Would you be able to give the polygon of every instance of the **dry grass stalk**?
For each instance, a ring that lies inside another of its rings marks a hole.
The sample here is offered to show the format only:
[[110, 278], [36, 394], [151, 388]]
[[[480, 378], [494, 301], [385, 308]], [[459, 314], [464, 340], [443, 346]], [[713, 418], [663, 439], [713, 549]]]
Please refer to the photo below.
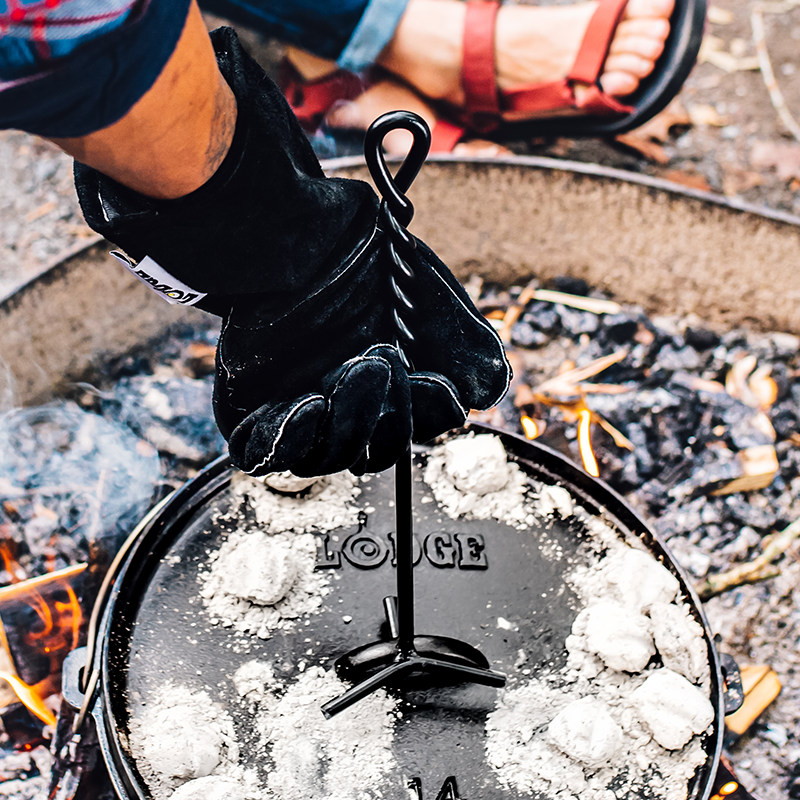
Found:
[[800, 126], [791, 114], [775, 78], [771, 63], [764, 33], [763, 14], [761, 8], [756, 8], [751, 14], [751, 25], [761, 73], [771, 101], [783, 124], [796, 140], [800, 142]]
[[584, 367], [573, 368], [546, 381], [534, 388], [534, 393], [538, 395], [565, 395], [570, 396], [583, 391], [582, 382], [598, 374], [614, 364], [624, 359], [628, 353], [627, 349], [622, 349], [613, 353], [594, 360]]
[[511, 335], [511, 329], [518, 320], [528, 303], [534, 300], [559, 304], [598, 314], [613, 314], [621, 312], [621, 305], [613, 301], [564, 293], [556, 291], [536, 288], [537, 282], [534, 278], [521, 292], [515, 303], [509, 306], [503, 317], [503, 325], [498, 331], [502, 341], [509, 343]]
[[742, 585], [759, 582], [768, 578], [778, 576], [781, 572], [771, 564], [783, 554], [800, 535], [800, 519], [793, 522], [782, 531], [766, 540], [761, 554], [751, 562], [739, 565], [726, 572], [711, 576], [696, 587], [700, 599], [705, 600]]
[[615, 314], [620, 312], [622, 308], [620, 304], [609, 300], [569, 294], [551, 290], [537, 289], [533, 294], [533, 299], [541, 301], [560, 304], [597, 314]]

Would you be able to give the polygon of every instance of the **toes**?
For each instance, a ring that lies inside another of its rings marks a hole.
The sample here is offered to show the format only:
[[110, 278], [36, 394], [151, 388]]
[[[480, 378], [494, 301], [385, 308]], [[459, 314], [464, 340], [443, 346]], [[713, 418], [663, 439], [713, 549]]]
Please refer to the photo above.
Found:
[[640, 79], [649, 75], [653, 68], [654, 64], [653, 60], [641, 57], [633, 54], [625, 53], [617, 55], [612, 55], [608, 57], [604, 66], [604, 74], [617, 72], [622, 73], [627, 73], [635, 78]]
[[640, 36], [634, 37], [628, 37], [623, 38], [617, 37], [612, 44], [609, 53], [610, 56], [622, 55], [627, 54], [634, 55], [653, 62], [660, 56], [664, 48], [664, 41]]
[[603, 90], [606, 94], [617, 97], [623, 97], [633, 93], [638, 88], [639, 80], [629, 73], [623, 72], [605, 72], [600, 79], [600, 83]]
[[646, 18], [663, 18], [668, 19], [673, 12], [675, 0], [629, 0], [625, 14], [625, 19]]
[[652, 18], [625, 19], [618, 25], [613, 44], [619, 41], [623, 41], [629, 37], [644, 37], [661, 41], [665, 41], [669, 35], [670, 25], [669, 20], [664, 18], [656, 19]]

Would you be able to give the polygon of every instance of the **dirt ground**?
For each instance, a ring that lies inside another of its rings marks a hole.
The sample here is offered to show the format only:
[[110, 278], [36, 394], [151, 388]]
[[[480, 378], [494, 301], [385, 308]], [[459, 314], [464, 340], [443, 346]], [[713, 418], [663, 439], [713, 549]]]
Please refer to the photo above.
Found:
[[[621, 144], [598, 141], [558, 142], [535, 151], [586, 161], [591, 161], [660, 177], [800, 215], [800, 146], [781, 121], [759, 69], [751, 16], [760, 9], [763, 20], [765, 49], [785, 105], [796, 120], [800, 120], [800, 2], [764, 3], [753, 0], [716, 0], [711, 7], [701, 57], [678, 98], [682, 110], [671, 110], [676, 123], [662, 142], [644, 137], [645, 144], [655, 144], [650, 158]], [[662, 117], [660, 125], [653, 126], [656, 137], [663, 136], [670, 117]], [[660, 164], [655, 158], [667, 158]]]

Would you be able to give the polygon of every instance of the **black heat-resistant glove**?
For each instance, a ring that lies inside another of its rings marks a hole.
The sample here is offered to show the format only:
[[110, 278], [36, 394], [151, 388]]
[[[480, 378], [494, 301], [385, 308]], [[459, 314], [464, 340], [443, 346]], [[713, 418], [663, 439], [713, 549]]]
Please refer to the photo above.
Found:
[[219, 66], [238, 100], [238, 121], [230, 151], [213, 179], [193, 193], [176, 201], [157, 201], [137, 194], [85, 165], [75, 163], [75, 181], [82, 209], [89, 226], [126, 250], [129, 269], [171, 302], [191, 304], [225, 317], [217, 352], [214, 409], [219, 428], [228, 440], [233, 464], [254, 475], [289, 469], [300, 476], [322, 475], [348, 468], [358, 473], [386, 469], [400, 457], [411, 439], [424, 441], [462, 423], [469, 408], [487, 408], [498, 401], [507, 388], [511, 372], [499, 339], [440, 260], [420, 241], [411, 260], [417, 278], [407, 291], [416, 309], [406, 320], [416, 339], [406, 350], [415, 370], [408, 374], [395, 347], [384, 232], [377, 227], [377, 198], [369, 185], [358, 181], [326, 178], [306, 138], [276, 86], [242, 49], [233, 30], [219, 29], [212, 36]]

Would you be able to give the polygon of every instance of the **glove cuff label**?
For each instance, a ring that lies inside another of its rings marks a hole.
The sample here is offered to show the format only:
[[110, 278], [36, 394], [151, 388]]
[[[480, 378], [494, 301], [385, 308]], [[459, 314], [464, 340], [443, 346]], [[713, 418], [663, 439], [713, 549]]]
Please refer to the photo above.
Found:
[[167, 271], [151, 258], [147, 256], [137, 264], [120, 251], [111, 251], [110, 255], [125, 267], [135, 277], [171, 304], [178, 304], [188, 306], [195, 305], [208, 295], [205, 293], [199, 292], [176, 278]]

